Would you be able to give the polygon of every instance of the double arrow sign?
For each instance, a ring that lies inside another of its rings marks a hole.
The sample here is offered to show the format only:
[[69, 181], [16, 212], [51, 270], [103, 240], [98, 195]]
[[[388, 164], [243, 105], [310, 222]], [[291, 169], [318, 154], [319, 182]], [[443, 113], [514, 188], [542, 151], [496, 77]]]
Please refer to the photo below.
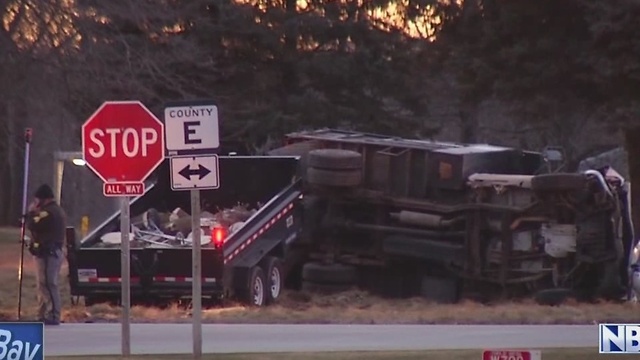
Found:
[[188, 180], [190, 181], [193, 176], [198, 176], [198, 180], [201, 180], [206, 176], [211, 173], [211, 171], [200, 163], [198, 163], [196, 169], [192, 169], [190, 164], [186, 166], [177, 173], [186, 179], [184, 180]]
[[171, 158], [172, 190], [198, 189], [215, 189], [219, 188], [218, 160], [218, 155], [200, 155], [196, 156], [176, 156]]

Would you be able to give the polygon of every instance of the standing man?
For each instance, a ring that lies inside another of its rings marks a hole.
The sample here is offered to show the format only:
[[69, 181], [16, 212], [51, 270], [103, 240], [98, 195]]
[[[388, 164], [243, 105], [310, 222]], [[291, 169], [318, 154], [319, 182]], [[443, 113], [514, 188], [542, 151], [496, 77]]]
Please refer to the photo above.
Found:
[[53, 190], [45, 184], [39, 187], [35, 193], [35, 200], [31, 203], [27, 217], [27, 226], [33, 236], [29, 246], [30, 253], [36, 257], [37, 269], [37, 277], [38, 299], [39, 304], [38, 313], [39, 320], [48, 325], [59, 325], [61, 317], [61, 304], [58, 283], [59, 274], [64, 257], [63, 249], [66, 224], [66, 216], [63, 210], [54, 200]]

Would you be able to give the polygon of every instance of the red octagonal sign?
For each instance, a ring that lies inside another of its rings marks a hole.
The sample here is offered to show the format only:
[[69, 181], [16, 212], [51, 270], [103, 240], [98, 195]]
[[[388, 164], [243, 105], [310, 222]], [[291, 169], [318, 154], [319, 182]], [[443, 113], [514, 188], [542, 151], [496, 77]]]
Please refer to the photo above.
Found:
[[112, 196], [141, 194], [143, 190], [142, 182], [161, 164], [165, 157], [164, 132], [164, 124], [158, 119], [139, 101], [116, 101], [103, 103], [98, 110], [82, 125], [82, 140], [83, 156], [87, 166], [95, 172], [105, 183], [105, 195]]

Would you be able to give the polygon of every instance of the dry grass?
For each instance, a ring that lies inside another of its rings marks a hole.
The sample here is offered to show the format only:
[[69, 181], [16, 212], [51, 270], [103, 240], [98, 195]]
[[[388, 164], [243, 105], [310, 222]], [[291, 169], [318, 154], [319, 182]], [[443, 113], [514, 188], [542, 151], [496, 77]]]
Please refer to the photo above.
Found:
[[[356, 291], [336, 295], [322, 296], [293, 292], [285, 292], [279, 304], [261, 309], [250, 308], [229, 304], [224, 308], [204, 310], [203, 320], [212, 323], [295, 323], [394, 324], [585, 324], [604, 322], [640, 322], [640, 312], [637, 305], [632, 303], [568, 304], [556, 307], [541, 306], [528, 301], [488, 305], [471, 302], [466, 302], [454, 305], [436, 305], [422, 299], [391, 300], [378, 298]], [[0, 319], [11, 320], [16, 319], [18, 290], [17, 273], [20, 246], [16, 229], [0, 229], [0, 282], [5, 285], [0, 298]], [[60, 280], [64, 304], [63, 320], [67, 322], [119, 322], [119, 309], [105, 305], [97, 305], [85, 308], [82, 304], [71, 306], [65, 263]], [[133, 322], [189, 322], [189, 312], [176, 306], [168, 309], [133, 307], [131, 313]], [[23, 293], [22, 314], [24, 318], [31, 318], [35, 315], [36, 293], [34, 271], [34, 262], [26, 251]]]
[[[271, 360], [295, 360], [299, 359], [320, 360], [346, 359], [351, 360], [361, 359], [374, 360], [421, 360], [425, 359], [436, 360], [476, 360], [482, 357], [482, 350], [457, 350], [453, 351], [407, 351], [385, 352], [329, 352], [317, 353], [313, 352], [303, 353], [280, 353], [258, 354], [203, 354], [202, 360], [248, 360], [252, 359]], [[542, 352], [543, 360], [568, 360], [601, 359], [618, 359], [620, 355], [599, 355], [596, 349], [549, 349]], [[134, 360], [174, 360], [191, 358], [191, 355], [168, 355], [162, 356], [146, 355], [144, 356], [135, 356], [128, 358]], [[94, 356], [90, 357], [46, 357], [51, 360], [116, 360], [122, 358], [118, 356]]]

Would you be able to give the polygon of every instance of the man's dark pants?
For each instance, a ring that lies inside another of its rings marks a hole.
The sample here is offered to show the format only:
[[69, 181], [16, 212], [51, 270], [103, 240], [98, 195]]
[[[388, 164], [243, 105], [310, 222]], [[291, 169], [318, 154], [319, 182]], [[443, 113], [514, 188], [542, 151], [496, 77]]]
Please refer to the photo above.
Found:
[[38, 305], [39, 303], [38, 314], [38, 318], [43, 321], [47, 320], [54, 322], [59, 322], [61, 318], [61, 305], [59, 288], [58, 284], [59, 276], [64, 257], [62, 249], [57, 249], [51, 254], [40, 257], [36, 257], [37, 271]]

